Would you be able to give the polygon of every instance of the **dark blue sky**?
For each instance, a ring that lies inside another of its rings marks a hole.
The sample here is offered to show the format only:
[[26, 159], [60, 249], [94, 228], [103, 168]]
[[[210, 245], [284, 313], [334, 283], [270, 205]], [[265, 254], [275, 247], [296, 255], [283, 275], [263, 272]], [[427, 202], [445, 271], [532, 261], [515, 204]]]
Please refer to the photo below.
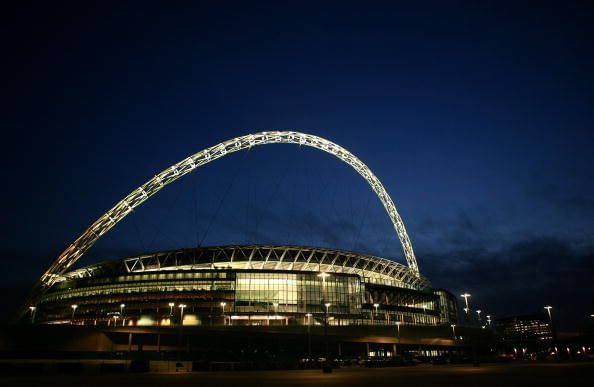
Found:
[[[203, 3], [78, 4], [24, 4], [4, 12], [3, 133], [0, 241], [4, 304], [13, 308], [33, 281], [72, 240], [112, 205], [156, 173], [192, 153], [232, 137], [261, 130], [289, 129], [318, 134], [346, 147], [368, 164], [389, 190], [407, 226], [422, 271], [436, 286], [473, 293], [472, 304], [496, 316], [539, 311], [550, 303], [563, 328], [576, 329], [594, 310], [594, 76], [594, 8], [585, 2], [415, 2], [414, 6], [367, 2], [311, 3], [220, 2]], [[375, 254], [403, 262], [401, 248], [380, 203], [356, 172], [324, 153], [288, 145], [273, 145], [229, 156], [175, 183], [143, 206], [98, 243], [81, 264], [145, 251], [201, 245], [244, 243], [286, 243], [334, 247]]]

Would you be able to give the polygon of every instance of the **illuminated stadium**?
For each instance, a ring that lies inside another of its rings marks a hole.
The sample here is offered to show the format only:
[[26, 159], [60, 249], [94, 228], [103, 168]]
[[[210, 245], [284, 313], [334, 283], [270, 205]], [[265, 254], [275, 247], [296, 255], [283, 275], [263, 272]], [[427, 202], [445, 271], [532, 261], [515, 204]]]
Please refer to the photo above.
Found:
[[274, 325], [321, 324], [327, 308], [330, 325], [406, 324], [433, 325], [451, 322], [439, 318], [439, 296], [433, 293], [424, 277], [415, 275], [405, 266], [385, 259], [335, 250], [285, 246], [224, 246], [162, 252], [99, 264], [67, 272], [41, 297], [38, 305], [43, 306], [37, 316], [38, 322], [87, 324], [169, 325], [181, 322], [185, 325]]
[[[94, 223], [60, 255], [35, 285], [21, 313], [22, 320], [37, 324], [60, 324], [109, 327], [167, 327], [190, 326], [227, 327], [254, 326], [351, 326], [434, 326], [455, 324], [457, 317], [455, 298], [445, 290], [433, 290], [428, 280], [420, 273], [409, 237], [392, 200], [379, 180], [364, 163], [344, 148], [320, 137], [297, 132], [275, 131], [242, 136], [208, 148], [185, 159], [160, 173], [124, 198]], [[230, 153], [256, 146], [275, 143], [294, 144], [316, 148], [339, 158], [359, 173], [369, 184], [386, 210], [402, 246], [408, 266], [383, 258], [345, 251], [314, 247], [245, 245], [203, 247], [160, 252], [130, 257], [79, 268], [73, 266], [100, 238], [137, 207], [161, 189], [197, 168]]]

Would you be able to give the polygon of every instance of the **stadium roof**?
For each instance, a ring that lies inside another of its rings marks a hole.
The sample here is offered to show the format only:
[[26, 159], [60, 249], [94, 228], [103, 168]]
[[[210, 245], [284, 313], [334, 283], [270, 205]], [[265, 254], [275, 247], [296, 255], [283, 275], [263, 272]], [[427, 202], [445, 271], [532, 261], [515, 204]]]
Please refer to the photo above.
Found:
[[421, 290], [430, 288], [430, 283], [426, 278], [416, 273], [407, 266], [384, 258], [351, 252], [331, 249], [295, 246], [243, 245], [231, 245], [194, 248], [151, 253], [98, 264], [68, 271], [58, 278], [57, 282], [69, 279], [116, 275], [130, 273], [191, 270], [220, 269], [298, 271], [308, 271], [351, 274], [359, 275], [366, 282]]

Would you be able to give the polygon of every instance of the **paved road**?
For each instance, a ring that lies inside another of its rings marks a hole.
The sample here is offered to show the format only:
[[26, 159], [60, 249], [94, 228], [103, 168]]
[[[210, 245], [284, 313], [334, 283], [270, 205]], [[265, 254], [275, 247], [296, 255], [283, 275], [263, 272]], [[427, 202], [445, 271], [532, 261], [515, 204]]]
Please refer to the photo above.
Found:
[[435, 387], [444, 386], [462, 387], [467, 386], [487, 387], [536, 386], [594, 386], [594, 363], [578, 363], [558, 364], [516, 364], [472, 366], [441, 366], [423, 365], [412, 367], [373, 369], [357, 368], [336, 370], [331, 374], [324, 374], [317, 370], [293, 371], [239, 372], [204, 372], [169, 374], [90, 374], [25, 376], [0, 378], [0, 384], [4, 386], [71, 386], [94, 387], [138, 386], [149, 387], [156, 386], [173, 387], [182, 386], [241, 387], [338, 386], [363, 386], [367, 387], [402, 386], [408, 387], [427, 386]]

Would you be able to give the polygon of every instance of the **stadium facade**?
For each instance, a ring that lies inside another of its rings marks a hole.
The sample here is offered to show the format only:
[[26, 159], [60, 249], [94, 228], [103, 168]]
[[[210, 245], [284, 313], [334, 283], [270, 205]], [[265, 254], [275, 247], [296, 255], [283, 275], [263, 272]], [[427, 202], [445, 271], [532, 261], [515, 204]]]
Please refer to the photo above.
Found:
[[336, 250], [290, 246], [221, 246], [169, 251], [127, 258], [72, 270], [63, 273], [43, 295], [36, 306], [35, 321], [39, 323], [136, 326], [205, 325], [321, 325], [326, 323], [331, 326], [376, 325], [435, 325], [455, 323], [457, 318], [455, 297], [442, 290], [432, 290], [427, 279], [412, 272], [409, 267], [383, 258]]

